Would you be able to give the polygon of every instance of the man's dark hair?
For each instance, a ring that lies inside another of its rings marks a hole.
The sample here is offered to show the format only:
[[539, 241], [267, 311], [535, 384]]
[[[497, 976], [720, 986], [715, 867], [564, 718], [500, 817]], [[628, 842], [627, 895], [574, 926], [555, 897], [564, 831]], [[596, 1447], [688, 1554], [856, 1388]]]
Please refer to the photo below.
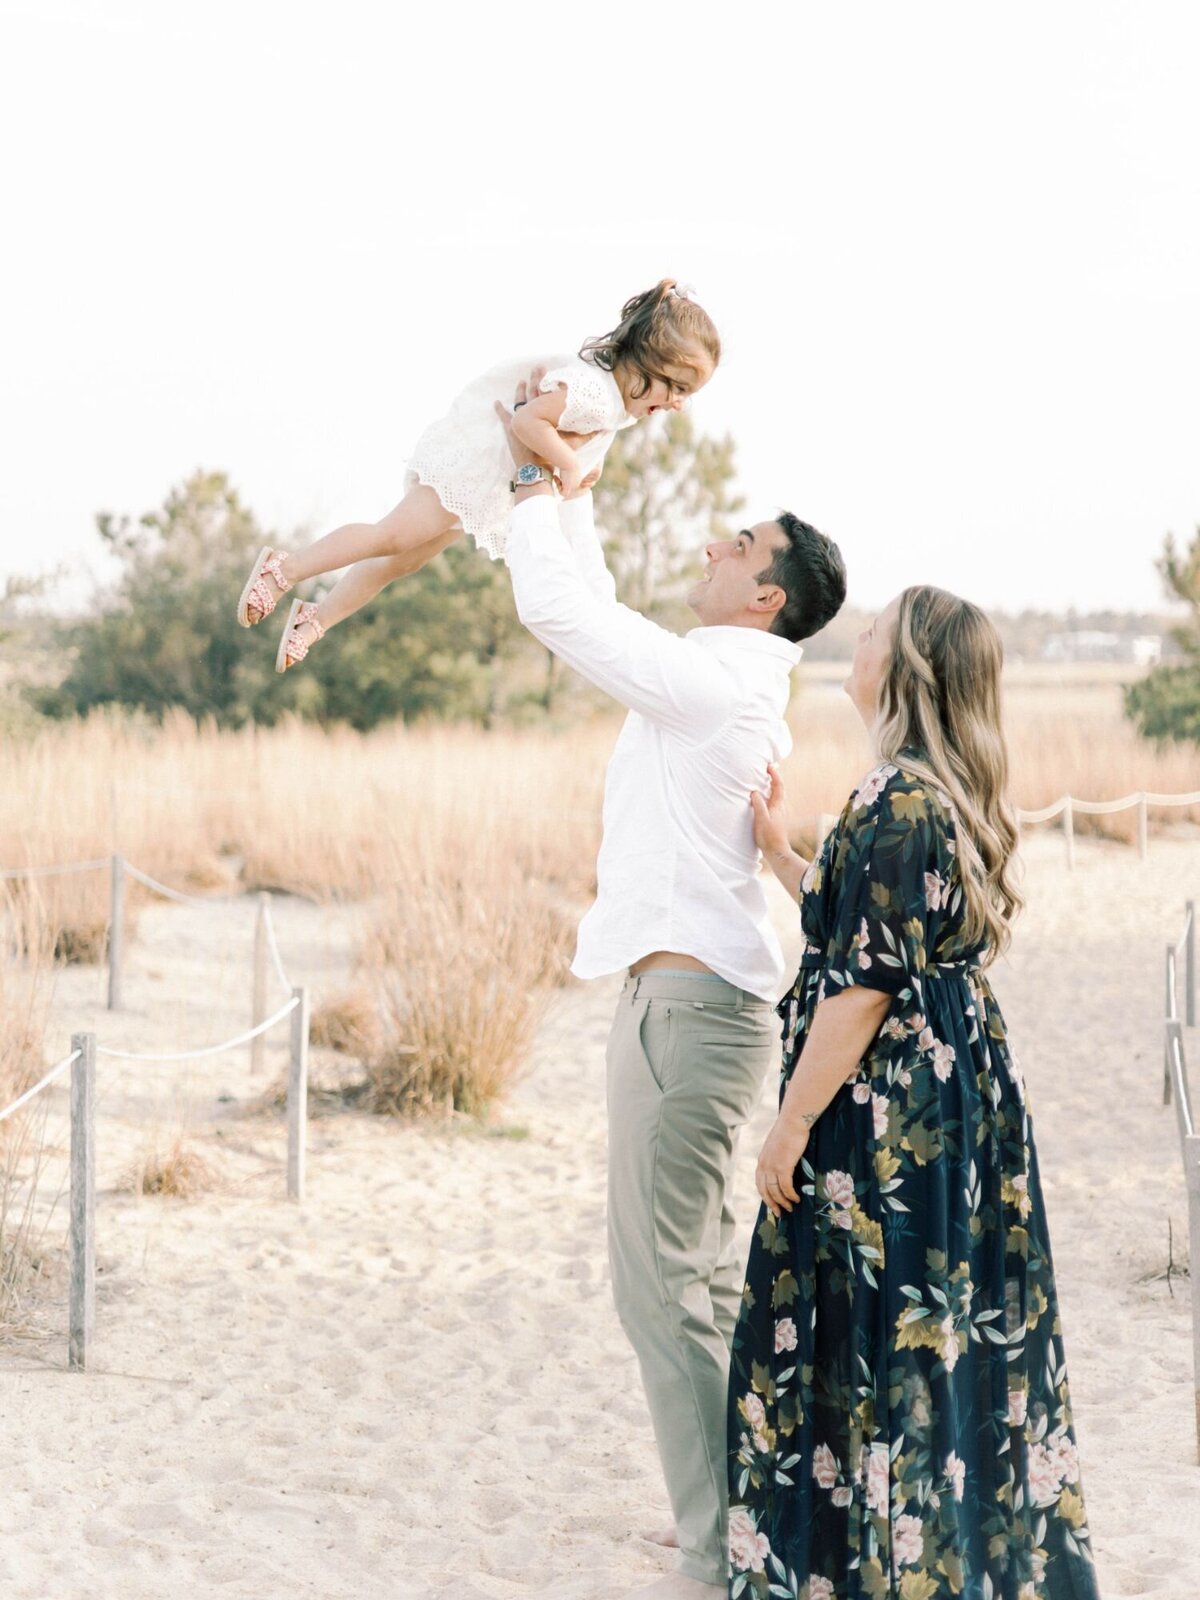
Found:
[[771, 631], [793, 642], [804, 640], [819, 631], [836, 615], [846, 597], [846, 568], [838, 546], [810, 525], [785, 510], [775, 520], [786, 536], [786, 544], [777, 549], [769, 566], [756, 576], [759, 583], [776, 585], [784, 590], [787, 599], [773, 620]]

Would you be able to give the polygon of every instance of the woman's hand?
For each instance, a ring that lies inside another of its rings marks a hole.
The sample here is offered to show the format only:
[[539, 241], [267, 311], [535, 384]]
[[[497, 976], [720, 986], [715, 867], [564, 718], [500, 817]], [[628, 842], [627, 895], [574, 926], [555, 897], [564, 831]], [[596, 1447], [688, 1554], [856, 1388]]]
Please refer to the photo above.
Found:
[[770, 1131], [760, 1153], [756, 1169], [756, 1186], [763, 1201], [777, 1220], [782, 1211], [790, 1211], [801, 1199], [794, 1186], [795, 1172], [808, 1144], [813, 1117], [806, 1114], [799, 1117], [788, 1116], [781, 1111]]
[[783, 783], [778, 767], [773, 763], [768, 763], [770, 790], [766, 799], [756, 790], [751, 792], [750, 798], [754, 822], [754, 841], [779, 881], [795, 901], [799, 899], [800, 883], [810, 863], [791, 848], [788, 837]]
[[784, 788], [778, 765], [769, 762], [767, 770], [770, 782], [769, 794], [765, 799], [757, 790], [751, 792], [751, 804], [754, 816], [754, 841], [759, 850], [768, 857], [791, 853], [788, 835]]

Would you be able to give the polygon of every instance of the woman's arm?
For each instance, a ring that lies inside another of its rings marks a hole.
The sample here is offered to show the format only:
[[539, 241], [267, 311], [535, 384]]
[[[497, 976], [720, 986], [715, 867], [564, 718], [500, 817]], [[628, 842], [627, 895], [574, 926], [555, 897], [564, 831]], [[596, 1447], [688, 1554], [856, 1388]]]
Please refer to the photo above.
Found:
[[566, 408], [567, 388], [559, 386], [547, 394], [537, 394], [518, 408], [512, 417], [512, 430], [534, 456], [556, 470], [565, 496], [578, 491], [582, 477], [575, 452], [559, 432], [558, 425]]
[[801, 881], [810, 863], [791, 848], [787, 831], [783, 783], [777, 766], [772, 763], [767, 766], [771, 786], [767, 799], [754, 790], [750, 796], [754, 817], [754, 841], [777, 878], [793, 900], [799, 901]]
[[792, 1179], [806, 1147], [812, 1127], [844, 1082], [854, 1074], [880, 1028], [893, 1000], [892, 994], [856, 985], [820, 1001], [777, 1117], [760, 1153], [756, 1174], [757, 1190], [775, 1217], [800, 1201]]

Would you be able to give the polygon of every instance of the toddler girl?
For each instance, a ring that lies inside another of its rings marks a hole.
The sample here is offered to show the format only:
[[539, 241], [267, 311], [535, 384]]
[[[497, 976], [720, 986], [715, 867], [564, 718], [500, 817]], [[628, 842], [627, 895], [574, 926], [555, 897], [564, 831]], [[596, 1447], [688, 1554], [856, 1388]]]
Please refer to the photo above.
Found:
[[617, 328], [603, 337], [588, 339], [579, 353], [508, 362], [475, 380], [454, 401], [449, 412], [423, 432], [409, 461], [404, 499], [377, 524], [345, 524], [297, 555], [263, 547], [238, 602], [238, 622], [247, 627], [261, 622], [296, 583], [344, 567], [350, 567], [319, 605], [293, 600], [276, 658], [280, 673], [300, 662], [328, 628], [371, 601], [389, 581], [419, 569], [464, 530], [494, 559], [503, 554], [511, 503], [512, 461], [494, 403], [510, 405], [516, 385], [535, 365], [547, 368], [536, 395], [515, 412], [514, 429], [540, 460], [547, 462], [563, 495], [574, 494], [586, 478], [594, 480], [617, 431], [657, 411], [676, 411], [710, 379], [720, 357], [720, 341], [711, 319], [671, 278], [653, 288], [627, 301]]

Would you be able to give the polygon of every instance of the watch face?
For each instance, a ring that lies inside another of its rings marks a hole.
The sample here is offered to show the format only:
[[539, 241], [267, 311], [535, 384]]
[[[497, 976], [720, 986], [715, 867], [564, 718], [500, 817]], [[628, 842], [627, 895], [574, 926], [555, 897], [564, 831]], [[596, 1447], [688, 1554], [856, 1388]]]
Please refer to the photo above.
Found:
[[541, 477], [541, 470], [530, 462], [519, 467], [516, 475], [517, 481], [523, 485], [531, 485], [539, 481]]

